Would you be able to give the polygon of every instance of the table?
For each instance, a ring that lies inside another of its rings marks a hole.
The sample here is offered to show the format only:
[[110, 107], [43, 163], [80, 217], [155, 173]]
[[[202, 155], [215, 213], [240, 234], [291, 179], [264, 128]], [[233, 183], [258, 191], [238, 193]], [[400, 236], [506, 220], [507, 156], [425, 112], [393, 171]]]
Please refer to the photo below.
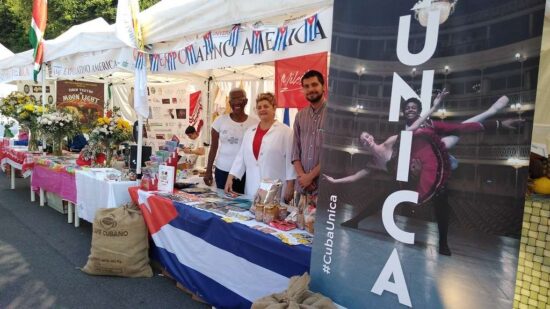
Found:
[[89, 222], [93, 222], [95, 218], [95, 212], [100, 208], [114, 208], [119, 207], [132, 201], [128, 192], [128, 188], [137, 185], [137, 181], [110, 181], [104, 180], [105, 175], [114, 170], [107, 168], [92, 168], [84, 170], [75, 170], [76, 182], [76, 219], [81, 218]]
[[[10, 185], [10, 189], [15, 190], [15, 169], [21, 170], [22, 174], [24, 178], [31, 176], [34, 163], [34, 156], [27, 151], [27, 147], [23, 147], [19, 146], [12, 147], [0, 145], [0, 169], [5, 172], [5, 165], [7, 164], [11, 166], [11, 175], [10, 173], [11, 180]], [[31, 196], [31, 201], [34, 202], [35, 200], [35, 195], [33, 190], [31, 188], [30, 192]]]
[[132, 200], [139, 203], [154, 244], [153, 254], [177, 281], [217, 308], [249, 308], [254, 300], [272, 293], [280, 292], [286, 289], [290, 276], [299, 275], [309, 271], [311, 248], [303, 245], [289, 246], [277, 238], [238, 223], [227, 223], [217, 215], [140, 190], [135, 187], [129, 189]]

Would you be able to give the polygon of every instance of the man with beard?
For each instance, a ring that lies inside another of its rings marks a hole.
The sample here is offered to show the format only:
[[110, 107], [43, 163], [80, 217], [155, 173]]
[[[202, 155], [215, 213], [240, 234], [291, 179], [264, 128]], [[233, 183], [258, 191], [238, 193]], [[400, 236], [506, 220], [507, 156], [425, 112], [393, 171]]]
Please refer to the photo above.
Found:
[[304, 74], [301, 80], [302, 89], [306, 99], [310, 102], [310, 105], [297, 113], [294, 124], [294, 135], [292, 159], [291, 159], [298, 176], [295, 185], [295, 190], [301, 193], [317, 194], [320, 171], [319, 158], [323, 138], [322, 135], [322, 127], [325, 117], [326, 104], [324, 94], [325, 90], [324, 85], [324, 77], [319, 71], [311, 70]]

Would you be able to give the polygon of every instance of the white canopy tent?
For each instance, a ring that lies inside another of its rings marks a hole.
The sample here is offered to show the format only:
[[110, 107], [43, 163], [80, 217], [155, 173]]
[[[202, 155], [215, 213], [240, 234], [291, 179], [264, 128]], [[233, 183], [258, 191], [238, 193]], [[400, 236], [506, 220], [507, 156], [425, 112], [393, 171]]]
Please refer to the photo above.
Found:
[[[276, 3], [266, 0], [251, 1], [243, 0], [206, 0], [172, 1], [164, 0], [139, 14], [144, 35], [145, 43], [153, 46], [150, 52], [168, 52], [176, 50], [191, 40], [197, 40], [204, 32], [230, 29], [233, 24], [264, 25], [278, 26], [282, 23], [291, 20], [302, 25], [304, 16], [314, 13], [318, 10], [332, 7], [332, 0], [284, 0]], [[103, 19], [99, 18], [79, 25], [74, 26], [58, 37], [45, 43], [45, 59], [49, 67], [47, 79], [68, 79], [93, 81], [116, 85], [133, 85], [134, 52], [115, 36], [115, 25], [108, 25]], [[248, 93], [249, 98], [254, 98], [257, 93], [263, 91], [273, 91], [274, 68], [273, 60], [304, 54], [303, 50], [297, 53], [285, 51], [275, 52], [268, 50], [268, 61], [260, 61], [253, 55], [248, 58], [234, 63], [226, 64], [223, 59], [216, 63], [196, 67], [179, 65], [181, 69], [173, 72], [161, 71], [148, 73], [148, 83], [166, 83], [191, 80], [198, 83], [204, 83], [210, 80], [220, 89], [227, 91], [232, 87], [244, 86]], [[0, 83], [32, 79], [32, 49], [0, 61]], [[122, 108], [128, 118], [134, 119], [127, 102], [114, 102]], [[322, 51], [328, 51], [330, 47], [330, 40], [321, 43], [314, 42]], [[330, 25], [326, 32], [331, 35], [332, 12], [330, 8]], [[209, 108], [216, 96], [211, 96], [208, 103]], [[207, 120], [207, 131], [210, 125]]]

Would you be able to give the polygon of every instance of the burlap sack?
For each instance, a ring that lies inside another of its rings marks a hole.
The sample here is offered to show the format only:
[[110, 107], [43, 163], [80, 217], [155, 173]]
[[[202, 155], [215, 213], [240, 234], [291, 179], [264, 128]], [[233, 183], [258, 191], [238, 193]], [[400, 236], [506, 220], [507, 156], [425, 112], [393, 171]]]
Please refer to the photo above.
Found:
[[310, 276], [306, 273], [301, 276], [295, 276], [291, 278], [288, 289], [283, 292], [270, 295], [256, 300], [252, 305], [252, 309], [310, 309], [314, 308], [325, 309], [334, 309], [336, 308], [331, 299], [326, 297], [321, 294], [312, 292], [307, 289], [309, 288]]
[[150, 277], [153, 275], [152, 270], [149, 264], [148, 249], [149, 248], [147, 228], [141, 213], [135, 206], [125, 206], [118, 208], [102, 208], [97, 211], [93, 225], [93, 232], [91, 250], [87, 263], [82, 270], [86, 273], [94, 275], [122, 276], [123, 277]]

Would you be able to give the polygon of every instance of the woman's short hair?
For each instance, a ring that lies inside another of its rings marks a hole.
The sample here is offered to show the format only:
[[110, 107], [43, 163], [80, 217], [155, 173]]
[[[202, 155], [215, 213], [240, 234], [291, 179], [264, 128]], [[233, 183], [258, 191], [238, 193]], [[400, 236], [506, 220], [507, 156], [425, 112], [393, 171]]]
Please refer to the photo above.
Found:
[[264, 100], [268, 101], [275, 109], [277, 106], [276, 99], [273, 93], [269, 92], [265, 92], [267, 93], [261, 93], [257, 96], [256, 100], [256, 104], [263, 100]]

